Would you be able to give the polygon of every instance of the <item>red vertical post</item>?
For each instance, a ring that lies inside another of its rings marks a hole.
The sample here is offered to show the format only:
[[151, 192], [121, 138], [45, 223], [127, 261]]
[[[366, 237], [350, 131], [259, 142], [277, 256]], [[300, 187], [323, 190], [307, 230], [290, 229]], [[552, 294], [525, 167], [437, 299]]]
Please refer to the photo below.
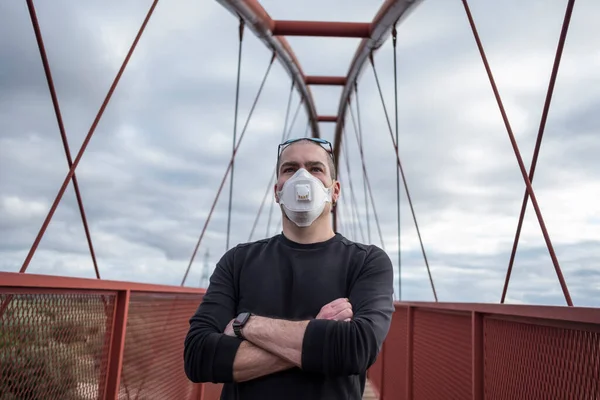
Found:
[[414, 324], [414, 309], [412, 306], [408, 306], [407, 311], [407, 374], [406, 378], [407, 400], [413, 400], [413, 346]]
[[484, 400], [484, 369], [483, 354], [484, 350], [483, 341], [483, 317], [481, 313], [473, 311], [471, 314], [472, 330], [471, 334], [472, 336], [472, 395], [473, 400]]
[[[102, 296], [103, 306], [104, 304], [105, 324], [105, 330], [103, 342], [103, 348], [108, 349], [107, 361], [110, 357], [110, 349], [114, 326], [115, 320], [115, 309], [117, 301], [117, 296], [115, 296], [114, 303], [111, 305], [112, 298], [111, 300], [109, 296]], [[98, 399], [106, 399], [106, 389], [105, 384], [108, 377], [108, 361], [107, 363], [106, 372], [107, 374], [104, 378], [104, 384], [98, 384]]]
[[123, 360], [129, 304], [130, 300], [130, 290], [118, 291], [113, 320], [111, 339], [108, 361], [104, 394], [104, 399], [109, 400], [114, 400], [118, 399]]

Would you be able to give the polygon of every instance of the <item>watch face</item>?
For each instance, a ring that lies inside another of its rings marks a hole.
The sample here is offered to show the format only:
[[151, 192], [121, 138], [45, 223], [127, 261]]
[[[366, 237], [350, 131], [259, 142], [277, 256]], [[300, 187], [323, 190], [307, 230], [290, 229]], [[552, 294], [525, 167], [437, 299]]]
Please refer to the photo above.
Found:
[[244, 313], [240, 313], [236, 318], [235, 322], [241, 325], [245, 324], [249, 317], [250, 317], [250, 313], [248, 312], [242, 312]]

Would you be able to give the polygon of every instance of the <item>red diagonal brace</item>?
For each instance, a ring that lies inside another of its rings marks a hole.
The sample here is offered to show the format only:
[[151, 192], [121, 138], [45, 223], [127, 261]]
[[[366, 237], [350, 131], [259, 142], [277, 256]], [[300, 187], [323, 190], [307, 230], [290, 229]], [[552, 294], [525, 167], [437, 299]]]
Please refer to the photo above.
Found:
[[[27, 0], [27, 4], [34, 31], [38, 45], [54, 109], [69, 168], [71, 168], [73, 163], [59, 104], [53, 80], [51, 71], [47, 57], [41, 31], [33, 2], [33, 0]], [[100, 279], [99, 269], [97, 263], [91, 237], [83, 204], [76, 175], [73, 174], [72, 179], [77, 201], [81, 216], [84, 229], [97, 279]]]
[[126, 67], [156, 6], [159, 0], [154, 0], [131, 46], [129, 51], [122, 64], [95, 118], [69, 171], [66, 176], [52, 205], [20, 270], [20, 272], [24, 272], [27, 268], [56, 210], [56, 209], [62, 198], [70, 180], [71, 180], [80, 161], [103, 114], [115, 90]]
[[241, 132], [237, 143], [233, 150], [233, 152], [226, 170], [216, 194], [204, 225], [194, 249], [180, 285], [180, 287], [184, 285], [194, 260], [207, 228], [224, 185], [230, 170], [232, 168], [238, 149], [247, 130], [248, 125], [250, 121], [267, 79], [276, 56], [274, 51], [266, 72], [261, 83], [257, 94], [251, 107], [244, 126]]
[[[574, 0], [570, 0], [566, 10], [559, 40], [545, 102], [541, 118], [537, 137], [533, 155], [529, 172], [529, 180], [533, 181], [535, 170], [543, 136], [558, 71], [566, 37], [571, 17], [574, 4]], [[526, 190], [523, 197], [518, 225], [516, 231], [504, 285], [500, 303], [504, 303], [505, 300], [519, 241], [527, 204], [529, 197], [527, 190]]]
[[469, 22], [485, 68], [503, 119], [508, 135], [516, 157], [523, 179], [525, 183], [527, 192], [530, 197], [551, 258], [557, 274], [566, 301], [569, 306], [573, 305], [569, 291], [553, 248], [553, 246], [543, 219], [543, 217], [527, 172], [524, 165], [519, 149], [507, 116], [484, 50], [468, 5], [467, 0], [462, 0]]

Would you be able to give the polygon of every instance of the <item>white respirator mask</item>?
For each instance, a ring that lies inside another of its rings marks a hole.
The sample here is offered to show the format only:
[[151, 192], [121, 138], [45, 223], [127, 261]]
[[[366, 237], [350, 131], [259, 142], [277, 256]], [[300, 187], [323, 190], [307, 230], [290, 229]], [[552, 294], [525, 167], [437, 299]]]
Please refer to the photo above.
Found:
[[312, 175], [306, 169], [301, 168], [290, 178], [283, 185], [282, 190], [277, 192], [279, 198], [279, 202], [287, 216], [290, 220], [300, 227], [305, 227], [309, 226], [320, 216], [324, 209], [326, 202], [332, 202], [332, 188], [326, 188], [321, 181]]

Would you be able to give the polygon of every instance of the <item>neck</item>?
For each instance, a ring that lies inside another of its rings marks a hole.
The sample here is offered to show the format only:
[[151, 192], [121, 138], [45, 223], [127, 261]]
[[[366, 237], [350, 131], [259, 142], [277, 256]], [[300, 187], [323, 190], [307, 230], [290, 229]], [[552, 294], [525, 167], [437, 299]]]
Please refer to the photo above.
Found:
[[309, 226], [301, 228], [296, 225], [282, 214], [282, 221], [283, 233], [285, 237], [292, 241], [303, 244], [307, 244], [323, 242], [332, 238], [335, 234], [330, 222], [329, 214], [322, 215]]

